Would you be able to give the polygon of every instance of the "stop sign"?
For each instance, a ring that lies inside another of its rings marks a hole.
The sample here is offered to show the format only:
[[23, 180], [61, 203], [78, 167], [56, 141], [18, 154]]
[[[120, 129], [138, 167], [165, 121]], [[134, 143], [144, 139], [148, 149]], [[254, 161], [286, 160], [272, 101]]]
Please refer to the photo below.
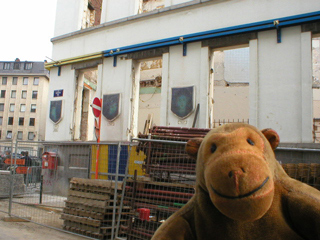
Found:
[[95, 97], [92, 104], [93, 113], [95, 117], [99, 117], [101, 114], [101, 102], [99, 98]]

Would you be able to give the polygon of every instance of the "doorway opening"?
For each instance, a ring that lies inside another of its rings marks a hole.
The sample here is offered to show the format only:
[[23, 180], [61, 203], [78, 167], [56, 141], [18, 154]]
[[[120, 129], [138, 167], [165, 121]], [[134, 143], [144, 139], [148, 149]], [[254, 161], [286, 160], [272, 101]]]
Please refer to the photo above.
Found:
[[210, 123], [210, 127], [217, 127], [229, 122], [240, 122], [249, 123], [249, 46], [239, 46], [238, 47], [219, 49], [214, 49], [211, 55], [212, 61], [211, 70], [212, 72], [211, 87], [210, 91], [213, 92], [212, 119]]
[[320, 36], [315, 36], [312, 40], [312, 62], [313, 70], [312, 79], [313, 101], [313, 142], [318, 143], [320, 142]]
[[150, 128], [155, 125], [160, 125], [160, 118], [161, 96], [162, 74], [162, 58], [151, 59], [143, 60], [139, 61], [139, 74], [136, 75], [139, 76], [138, 89], [139, 87], [138, 94], [136, 101], [138, 101], [137, 126], [137, 132], [140, 134], [148, 134]]
[[73, 134], [73, 139], [76, 140], [87, 141], [96, 140], [94, 136], [94, 117], [90, 105], [94, 96], [95, 96], [97, 85], [97, 69], [93, 68], [94, 69], [89, 69], [79, 70], [78, 73], [77, 84], [75, 98], [75, 104], [73, 128], [74, 129]]

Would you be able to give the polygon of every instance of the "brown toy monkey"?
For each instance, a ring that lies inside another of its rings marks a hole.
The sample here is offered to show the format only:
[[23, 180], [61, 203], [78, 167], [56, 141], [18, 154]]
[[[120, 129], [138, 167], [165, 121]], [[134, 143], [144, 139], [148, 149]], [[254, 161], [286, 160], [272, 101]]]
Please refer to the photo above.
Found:
[[268, 129], [260, 131], [254, 127], [246, 124], [226, 124], [209, 132], [204, 139], [192, 139], [187, 143], [186, 150], [190, 155], [197, 156], [197, 171], [196, 193], [185, 206], [175, 213], [161, 225], [151, 240], [300, 240], [304, 239], [313, 240], [320, 240], [320, 192], [314, 188], [291, 178], [287, 175], [275, 158], [274, 151], [279, 142], [279, 136], [275, 131]]

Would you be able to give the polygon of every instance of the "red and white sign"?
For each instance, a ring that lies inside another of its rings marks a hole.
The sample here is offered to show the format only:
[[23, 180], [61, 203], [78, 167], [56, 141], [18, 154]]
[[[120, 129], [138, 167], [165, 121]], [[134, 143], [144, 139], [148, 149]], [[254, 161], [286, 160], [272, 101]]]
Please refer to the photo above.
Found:
[[95, 117], [99, 117], [101, 114], [101, 102], [99, 98], [95, 97], [92, 104], [93, 113]]

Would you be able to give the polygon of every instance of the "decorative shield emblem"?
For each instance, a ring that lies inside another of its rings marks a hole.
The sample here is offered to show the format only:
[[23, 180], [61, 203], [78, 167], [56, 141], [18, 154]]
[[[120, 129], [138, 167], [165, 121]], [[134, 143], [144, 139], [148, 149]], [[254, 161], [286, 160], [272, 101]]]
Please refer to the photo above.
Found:
[[194, 87], [192, 86], [190, 87], [172, 88], [171, 110], [175, 115], [182, 119], [186, 118], [187, 117], [191, 114], [194, 109]]
[[102, 114], [110, 121], [114, 121], [120, 114], [120, 93], [116, 93], [118, 94], [109, 94], [103, 95], [103, 105]]
[[50, 101], [50, 106], [49, 117], [55, 124], [59, 123], [62, 119], [62, 102], [63, 104], [62, 100], [58, 100], [54, 101]]

